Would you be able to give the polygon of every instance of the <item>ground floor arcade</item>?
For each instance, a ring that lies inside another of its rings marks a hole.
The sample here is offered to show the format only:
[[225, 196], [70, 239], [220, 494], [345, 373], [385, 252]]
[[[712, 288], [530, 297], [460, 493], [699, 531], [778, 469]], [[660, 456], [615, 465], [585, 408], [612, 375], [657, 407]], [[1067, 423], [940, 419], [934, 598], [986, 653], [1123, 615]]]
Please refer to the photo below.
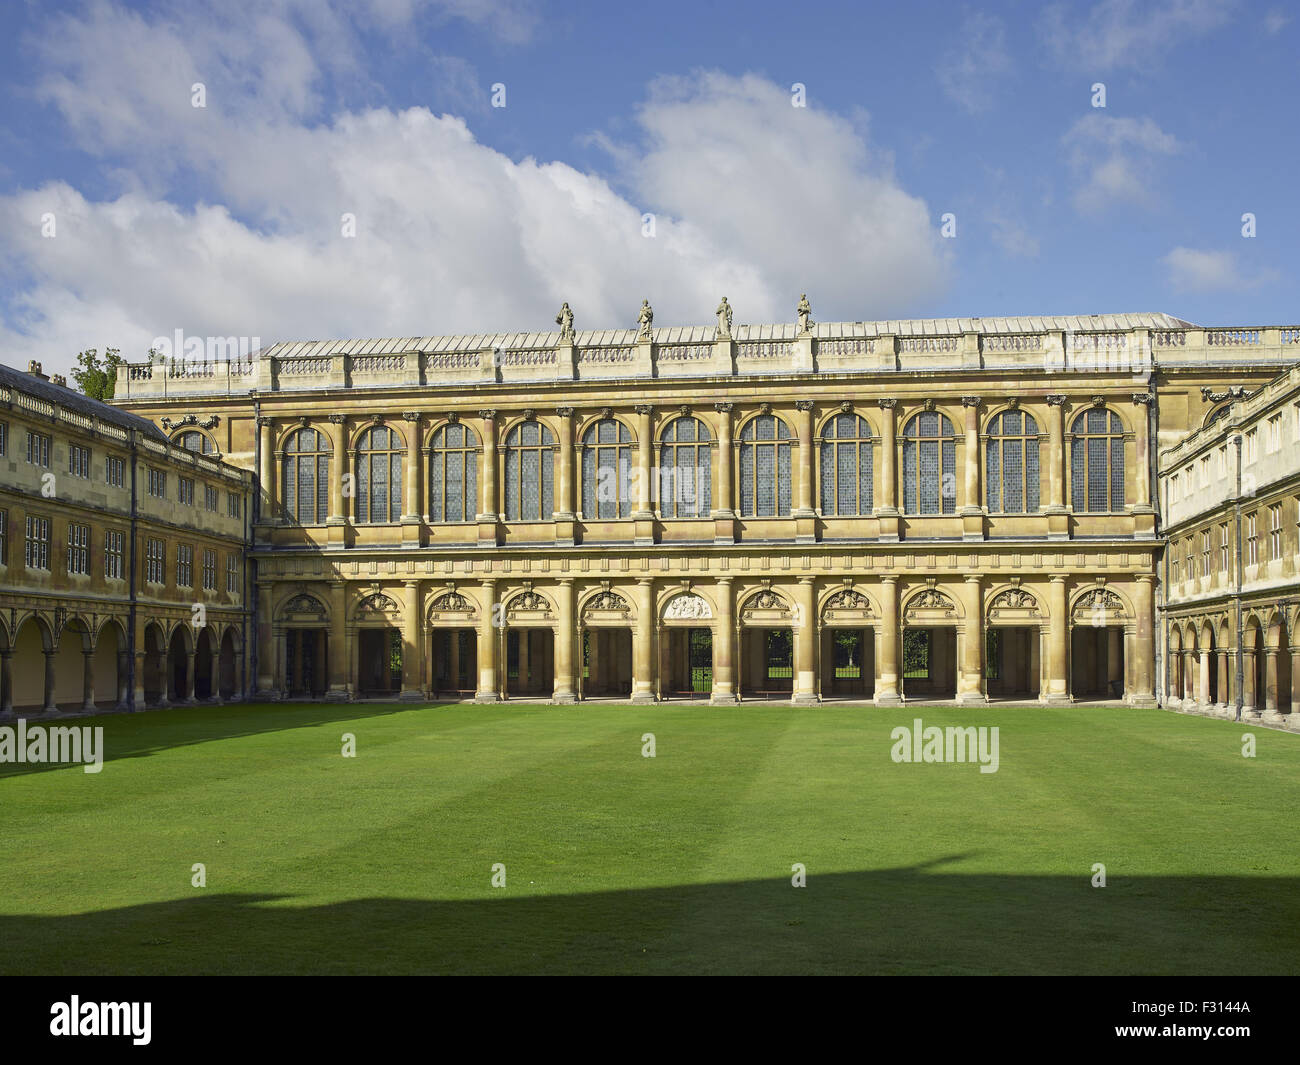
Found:
[[600, 699], [821, 702], [843, 700], [882, 704], [950, 700], [960, 703], [1031, 700], [1050, 705], [1082, 701], [1154, 702], [1152, 580], [1141, 574], [1120, 583], [1058, 574], [1039, 580], [969, 576], [956, 580], [916, 580], [885, 575], [866, 580], [808, 576], [788, 580], [730, 578], [702, 581], [645, 577], [627, 581], [550, 580], [265, 582], [259, 591], [257, 698], [545, 700], [559, 702]]

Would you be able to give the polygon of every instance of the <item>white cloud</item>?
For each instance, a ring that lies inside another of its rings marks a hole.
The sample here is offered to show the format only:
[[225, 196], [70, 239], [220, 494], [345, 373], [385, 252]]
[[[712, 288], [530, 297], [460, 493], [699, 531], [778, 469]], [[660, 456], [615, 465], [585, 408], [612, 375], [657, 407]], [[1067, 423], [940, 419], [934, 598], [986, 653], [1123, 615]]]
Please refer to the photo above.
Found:
[[1012, 257], [1033, 259], [1038, 257], [1040, 249], [1039, 241], [1022, 223], [999, 209], [989, 211], [987, 218], [994, 242]]
[[1235, 252], [1195, 249], [1181, 246], [1175, 248], [1160, 260], [1167, 266], [1169, 282], [1174, 288], [1193, 291], [1238, 290], [1255, 287], [1274, 279], [1274, 272], [1265, 270], [1252, 277], [1243, 276]]
[[1074, 69], [1099, 73], [1118, 68], [1143, 68], [1190, 38], [1202, 35], [1223, 25], [1236, 5], [1235, 0], [1100, 0], [1084, 16], [1076, 17], [1072, 9], [1060, 4], [1047, 8], [1040, 19], [1039, 31], [1055, 62]]
[[996, 79], [1012, 70], [1011, 58], [1007, 48], [1005, 28], [1002, 20], [982, 12], [973, 12], [964, 19], [956, 41], [942, 56], [936, 68], [939, 83], [946, 95], [971, 113], [985, 112], [992, 106]]
[[1080, 211], [1095, 213], [1120, 203], [1148, 205], [1154, 202], [1158, 175], [1158, 159], [1179, 153], [1182, 147], [1174, 136], [1165, 132], [1150, 118], [1114, 117], [1094, 111], [1078, 120], [1064, 136], [1069, 167], [1077, 179], [1073, 202]]
[[1288, 25], [1292, 20], [1291, 16], [1281, 9], [1274, 8], [1265, 14], [1264, 21], [1264, 29], [1270, 36], [1275, 35]]
[[[0, 197], [0, 223], [11, 240], [0, 254], [12, 295], [0, 338], [4, 360], [22, 366], [29, 357], [63, 371], [78, 349], [114, 345], [139, 358], [152, 338], [173, 333], [274, 339], [405, 335], [548, 328], [562, 299], [574, 305], [579, 327], [632, 326], [642, 297], [650, 297], [660, 323], [708, 322], [719, 294], [728, 293], [741, 321], [790, 320], [799, 292], [808, 291], [819, 319], [902, 315], [936, 298], [948, 275], [925, 203], [904, 191], [850, 122], [812, 109], [792, 109], [786, 89], [756, 77], [709, 75], [657, 85], [639, 115], [643, 138], [616, 161], [636, 203], [601, 178], [558, 161], [514, 160], [477, 141], [464, 120], [420, 107], [342, 112], [320, 121], [320, 73], [292, 31], [257, 23], [234, 55], [255, 65], [242, 72], [220, 28], [157, 21], [99, 4], [46, 55], [51, 71], [43, 90], [68, 119], [81, 145], [126, 170], [128, 192], [97, 203], [66, 182]], [[178, 206], [180, 178], [202, 181], [207, 204]], [[206, 112], [189, 107], [189, 86], [201, 70], [210, 86]], [[55, 240], [40, 237], [40, 216], [50, 210], [59, 221]], [[643, 237], [641, 214], [657, 211], [657, 236]], [[355, 240], [339, 233], [344, 211], [358, 219]], [[268, 83], [260, 78], [279, 56], [286, 67]]]

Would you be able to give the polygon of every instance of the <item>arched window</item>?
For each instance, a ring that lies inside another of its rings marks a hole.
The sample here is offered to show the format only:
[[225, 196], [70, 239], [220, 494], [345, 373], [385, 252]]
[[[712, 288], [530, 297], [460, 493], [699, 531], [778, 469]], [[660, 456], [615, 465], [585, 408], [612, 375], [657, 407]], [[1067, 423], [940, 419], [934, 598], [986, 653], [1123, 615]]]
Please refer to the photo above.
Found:
[[746, 423], [740, 433], [740, 496], [742, 516], [752, 517], [789, 516], [791, 507], [791, 450], [789, 429], [783, 421], [772, 415], [761, 415]]
[[872, 511], [873, 443], [869, 423], [863, 418], [853, 413], [842, 413], [827, 421], [822, 430], [821, 453], [821, 512], [827, 516], [846, 516], [869, 515]]
[[993, 417], [988, 425], [986, 444], [986, 502], [989, 513], [1019, 513], [1036, 512], [1039, 506], [1040, 480], [1038, 426], [1035, 419], [1028, 414], [1017, 410], [1007, 410]]
[[449, 424], [436, 430], [431, 439], [428, 486], [429, 500], [429, 517], [432, 522], [454, 522], [473, 521], [476, 515], [478, 494], [477, 463], [478, 436], [473, 430], [460, 424]]
[[584, 518], [611, 519], [630, 516], [631, 511], [630, 489], [631, 449], [632, 439], [629, 429], [615, 419], [605, 418], [588, 427], [581, 439], [582, 513]]
[[903, 430], [904, 513], [909, 514], [950, 514], [956, 511], [955, 501], [957, 472], [955, 457], [955, 434], [950, 418], [938, 412], [923, 412], [912, 417]]
[[659, 507], [662, 518], [708, 518], [711, 514], [711, 433], [704, 423], [693, 417], [681, 417], [670, 423], [661, 437]]
[[381, 426], [367, 430], [358, 438], [355, 469], [356, 475], [355, 518], [358, 523], [394, 523], [400, 520], [402, 503], [403, 440], [396, 431]]
[[1081, 413], [1072, 423], [1071, 460], [1072, 501], [1075, 512], [1097, 512], [1120, 511], [1124, 510], [1124, 443], [1122, 422], [1117, 414], [1104, 408], [1092, 408]]
[[554, 434], [545, 426], [535, 421], [527, 421], [513, 427], [507, 435], [504, 447], [506, 520], [511, 521], [530, 521], [551, 520], [554, 512], [553, 495], [553, 453], [555, 441]]
[[209, 437], [203, 433], [196, 430], [187, 430], [174, 437], [173, 443], [188, 450], [202, 454], [215, 454], [215, 448]]
[[294, 432], [286, 442], [284, 452], [282, 487], [283, 513], [288, 521], [303, 524], [323, 524], [328, 514], [330, 446], [327, 436], [311, 428], [303, 428]]

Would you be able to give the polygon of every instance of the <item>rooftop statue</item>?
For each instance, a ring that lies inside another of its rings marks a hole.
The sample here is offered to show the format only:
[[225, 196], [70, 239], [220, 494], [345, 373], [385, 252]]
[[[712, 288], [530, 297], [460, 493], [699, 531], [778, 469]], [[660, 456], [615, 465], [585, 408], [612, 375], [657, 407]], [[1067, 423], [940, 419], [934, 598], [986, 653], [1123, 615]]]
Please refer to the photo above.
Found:
[[639, 325], [638, 340], [650, 340], [653, 320], [653, 311], [647, 300], [643, 300], [643, 303], [638, 318]]
[[808, 333], [813, 323], [811, 319], [811, 307], [807, 297], [806, 293], [802, 293], [797, 307], [798, 325], [798, 332], [802, 335]]
[[717, 339], [730, 339], [733, 320], [733, 308], [728, 304], [727, 297], [723, 296], [719, 305], [715, 312], [717, 316]]
[[566, 300], [555, 320], [561, 326], [561, 342], [572, 342], [575, 336], [574, 327], [574, 316]]

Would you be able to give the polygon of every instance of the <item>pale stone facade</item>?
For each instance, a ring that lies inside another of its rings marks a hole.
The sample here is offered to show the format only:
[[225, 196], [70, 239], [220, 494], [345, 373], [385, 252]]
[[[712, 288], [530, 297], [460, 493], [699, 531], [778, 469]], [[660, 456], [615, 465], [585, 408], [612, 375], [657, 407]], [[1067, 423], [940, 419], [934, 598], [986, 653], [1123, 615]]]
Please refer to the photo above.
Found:
[[250, 637], [245, 581], [253, 476], [247, 471], [174, 443], [156, 425], [111, 406], [97, 403], [46, 377], [34, 363], [26, 374], [0, 365], [0, 719], [22, 714], [119, 709], [242, 698], [246, 689], [244, 651]]
[[1162, 574], [1167, 593], [1162, 637], [1168, 666], [1162, 677], [1167, 704], [1182, 710], [1300, 728], [1300, 466], [1300, 368], [1293, 368], [1263, 385], [1207, 390], [1206, 400], [1213, 404], [1202, 427], [1160, 455], [1160, 493], [1167, 545]]
[[1155, 449], [1177, 444], [1213, 407], [1201, 388], [1259, 387], [1300, 354], [1296, 329], [1204, 330], [1165, 315], [835, 323], [735, 326], [720, 306], [720, 327], [682, 327], [279, 344], [245, 361], [123, 366], [116, 401], [149, 419], [218, 416], [212, 443], [228, 460], [258, 473], [254, 553], [256, 694], [264, 698], [301, 695], [555, 699], [784, 698], [802, 704], [837, 698], [871, 701], [1035, 699], [1048, 704], [1109, 698], [1154, 703], [1160, 658], [1156, 605], [1162, 547], [1154, 503]]

